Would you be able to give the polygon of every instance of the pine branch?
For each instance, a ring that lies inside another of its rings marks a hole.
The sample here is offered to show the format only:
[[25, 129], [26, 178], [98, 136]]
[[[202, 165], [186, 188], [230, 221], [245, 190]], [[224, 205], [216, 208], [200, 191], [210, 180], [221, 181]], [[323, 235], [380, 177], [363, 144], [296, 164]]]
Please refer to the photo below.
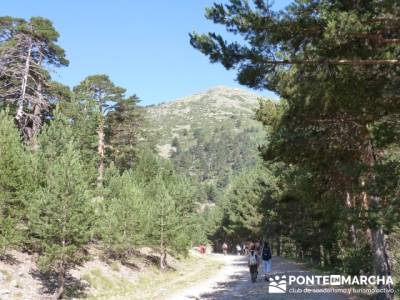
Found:
[[262, 60], [261, 62], [265, 64], [276, 65], [400, 65], [400, 60], [396, 59], [378, 59], [364, 60], [358, 59], [354, 60], [342, 59], [336, 60]]

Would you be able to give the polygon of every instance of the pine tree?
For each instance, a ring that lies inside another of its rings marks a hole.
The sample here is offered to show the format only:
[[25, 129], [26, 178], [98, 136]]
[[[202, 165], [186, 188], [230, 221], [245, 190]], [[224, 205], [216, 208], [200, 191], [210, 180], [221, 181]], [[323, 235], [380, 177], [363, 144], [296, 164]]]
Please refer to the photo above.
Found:
[[178, 233], [172, 241], [170, 241], [170, 247], [173, 252], [178, 254], [185, 253], [190, 246], [195, 242], [204, 242], [205, 230], [201, 225], [197, 223], [200, 219], [200, 203], [197, 194], [198, 190], [194, 181], [188, 178], [178, 174], [174, 171], [172, 174], [168, 174], [164, 179], [169, 194], [175, 202], [175, 214], [179, 221]]
[[140, 126], [143, 124], [143, 112], [138, 106], [139, 99], [135, 96], [132, 96], [125, 99], [119, 100], [114, 106], [112, 110], [107, 114], [106, 133], [107, 153], [110, 161], [114, 162], [119, 170], [126, 170], [132, 168], [137, 157], [138, 146], [140, 130]]
[[68, 61], [66, 60], [64, 50], [57, 45], [59, 35], [49, 20], [39, 17], [32, 18], [28, 21], [21, 19], [9, 17], [0, 17], [0, 78], [3, 83], [0, 89], [0, 100], [12, 103], [15, 110], [15, 117], [19, 127], [24, 137], [25, 141], [30, 141], [37, 133], [42, 125], [44, 112], [48, 111], [50, 106], [49, 99], [46, 99], [46, 90], [50, 77], [47, 70], [48, 66], [64, 66], [68, 65]]
[[168, 247], [173, 245], [177, 240], [180, 230], [184, 228], [179, 221], [180, 219], [179, 212], [176, 208], [176, 201], [169, 194], [167, 189], [160, 175], [158, 175], [150, 184], [147, 188], [148, 190], [148, 197], [150, 197], [147, 202], [146, 210], [148, 211], [147, 224], [146, 224], [148, 240], [152, 246], [154, 246], [160, 250], [160, 269], [167, 269], [167, 253]]
[[236, 178], [235, 177], [225, 191], [226, 204], [228, 202], [230, 227], [228, 229], [231, 233], [232, 236], [238, 238], [238, 241], [246, 237], [250, 237], [254, 239], [262, 235], [262, 229], [264, 221], [264, 211], [261, 210], [261, 204], [265, 191], [265, 187], [261, 183], [264, 175], [266, 178], [266, 173], [259, 169], [252, 169], [241, 172]]
[[86, 167], [87, 173], [90, 178], [90, 183], [95, 184], [97, 176], [98, 158], [97, 152], [98, 144], [98, 133], [97, 135], [99, 114], [96, 108], [97, 104], [95, 100], [84, 94], [78, 94], [71, 92], [66, 96], [66, 91], [59, 87], [58, 90], [61, 94], [59, 97], [63, 99], [68, 99], [68, 101], [59, 101], [57, 107], [60, 112], [70, 121], [68, 125], [71, 129], [75, 140], [78, 143], [82, 159]]
[[21, 144], [19, 133], [7, 111], [0, 111], [0, 255], [5, 254], [6, 249], [10, 246], [18, 244], [21, 238], [20, 223], [25, 213], [25, 203], [23, 199], [25, 187], [24, 185], [29, 183], [29, 180], [25, 180], [26, 170], [28, 166], [27, 156]]
[[98, 155], [99, 159], [98, 170], [98, 183], [101, 187], [105, 170], [105, 158], [106, 142], [105, 138], [106, 120], [106, 115], [112, 108], [115, 104], [121, 102], [124, 97], [125, 89], [117, 86], [111, 81], [107, 75], [92, 75], [84, 79], [79, 85], [74, 88], [74, 92], [78, 95], [83, 97], [82, 101], [93, 100], [97, 104], [98, 120]]
[[90, 200], [88, 181], [84, 164], [82, 162], [78, 148], [69, 134], [67, 125], [68, 121], [60, 117], [45, 129], [39, 140], [39, 149], [37, 155], [42, 165], [41, 171], [42, 181], [30, 204], [29, 222], [31, 233], [40, 250], [39, 265], [41, 270], [47, 272], [56, 272], [58, 281], [57, 299], [62, 297], [64, 293], [65, 278], [69, 269], [81, 260], [80, 252], [82, 248], [89, 240], [91, 227], [94, 212]]
[[139, 215], [143, 225], [144, 243], [159, 250], [160, 254], [160, 268], [165, 269], [167, 266], [167, 253], [184, 253], [188, 248], [191, 241], [198, 240], [198, 236], [204, 236], [195, 225], [197, 204], [194, 201], [195, 197], [193, 188], [187, 180], [176, 175], [174, 171], [171, 163], [164, 161], [156, 155], [147, 150], [143, 150], [139, 154], [139, 159], [133, 174], [140, 186], [142, 186], [145, 194], [145, 199], [141, 208], [142, 213]]
[[143, 242], [143, 223], [144, 213], [143, 207], [144, 196], [142, 190], [136, 182], [132, 171], [125, 171], [121, 176], [115, 167], [112, 165], [107, 169], [104, 183], [105, 195], [106, 201], [101, 202], [101, 211], [99, 220], [100, 226], [99, 232], [108, 255], [115, 258], [124, 258], [132, 254], [135, 247]]

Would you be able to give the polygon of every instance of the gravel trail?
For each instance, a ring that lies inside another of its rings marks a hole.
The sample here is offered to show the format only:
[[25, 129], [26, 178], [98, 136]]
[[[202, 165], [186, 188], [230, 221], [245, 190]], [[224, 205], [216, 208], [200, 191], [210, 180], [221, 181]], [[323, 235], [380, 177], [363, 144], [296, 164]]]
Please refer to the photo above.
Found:
[[[273, 294], [269, 293], [269, 287], [264, 281], [261, 275], [261, 267], [259, 276], [260, 275], [256, 283], [251, 283], [246, 258], [241, 256], [212, 254], [213, 259], [217, 259], [224, 262], [225, 266], [213, 276], [195, 285], [181, 291], [167, 298], [167, 300], [236, 300], [240, 299], [259, 300], [269, 299], [274, 300], [286, 299], [313, 300], [350, 300], [361, 299], [357, 296], [340, 293], [335, 294], [329, 293], [288, 293], [289, 287], [287, 287], [287, 292], [280, 294]], [[312, 275], [312, 272], [306, 270], [303, 264], [298, 263], [279, 257], [272, 257], [272, 272], [273, 276], [306, 275]], [[306, 286], [312, 289], [318, 288], [314, 286]], [[299, 288], [293, 285], [289, 288]]]

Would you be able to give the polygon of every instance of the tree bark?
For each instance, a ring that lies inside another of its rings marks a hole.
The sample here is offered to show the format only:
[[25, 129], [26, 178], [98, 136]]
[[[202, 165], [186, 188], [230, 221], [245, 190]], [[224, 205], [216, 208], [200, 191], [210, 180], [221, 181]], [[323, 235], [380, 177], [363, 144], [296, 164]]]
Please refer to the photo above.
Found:
[[163, 271], [164, 270], [167, 268], [167, 253], [165, 248], [164, 246], [161, 250], [160, 261], [160, 267]]
[[[374, 265], [375, 269], [379, 272], [379, 276], [384, 276], [386, 277], [391, 276], [391, 267], [389, 262], [389, 258], [387, 252], [387, 248], [386, 237], [383, 230], [382, 225], [378, 228], [371, 230], [372, 236], [372, 241], [374, 260]], [[378, 293], [376, 298], [379, 300], [389, 300], [394, 299], [394, 295], [389, 293]], [[377, 287], [380, 289], [386, 289], [388, 290], [393, 288], [391, 284], [383, 284], [379, 283]]]
[[21, 93], [20, 97], [18, 101], [18, 106], [16, 114], [16, 119], [22, 130], [24, 125], [23, 123], [22, 125], [22, 120], [21, 120], [24, 114], [24, 106], [26, 91], [28, 79], [29, 74], [31, 57], [32, 47], [33, 45], [32, 38], [29, 38], [29, 43], [28, 50], [25, 61], [25, 66], [21, 83], [21, 88], [20, 93]]
[[104, 161], [105, 154], [104, 135], [105, 137], [104, 130], [104, 126], [102, 123], [104, 122], [101, 122], [101, 123], [98, 130], [98, 138], [99, 142], [98, 147], [99, 163], [98, 170], [98, 182], [101, 186], [103, 181], [105, 168]]
[[321, 249], [322, 265], [325, 267], [330, 266], [330, 262], [329, 253], [328, 249], [323, 245], [322, 244]]
[[[387, 252], [387, 248], [386, 237], [384, 233], [383, 226], [375, 224], [376, 225], [369, 225], [366, 232], [367, 238], [371, 246], [373, 252], [375, 275], [386, 278], [391, 275], [391, 268], [389, 258]], [[372, 170], [376, 163], [376, 159], [372, 142], [368, 134], [368, 128], [365, 128], [366, 135], [365, 160], [364, 162], [369, 169], [366, 175], [367, 181], [362, 185], [372, 184], [375, 179]], [[372, 207], [376, 207], [380, 210], [381, 201], [381, 197], [370, 195], [366, 191], [362, 193], [363, 199], [362, 199], [364, 207], [367, 211]], [[386, 292], [378, 293], [375, 299], [382, 300], [390, 300], [394, 298], [394, 295], [388, 292], [392, 288], [391, 284], [382, 284], [378, 284], [378, 289], [386, 289]]]
[[[348, 219], [349, 225], [349, 236], [351, 243], [355, 249], [357, 246], [357, 238], [356, 233], [355, 226], [352, 221], [352, 219], [349, 215]], [[346, 208], [350, 211], [353, 207], [352, 203], [351, 202], [351, 194], [348, 192], [346, 192]]]
[[276, 249], [277, 247], [276, 252], [277, 256], [281, 256], [281, 237], [279, 234], [276, 240], [276, 244], [277, 242]]
[[56, 300], [61, 299], [63, 298], [65, 282], [65, 268], [64, 263], [61, 263], [61, 267], [58, 276], [58, 290], [55, 297]]
[[[43, 93], [43, 84], [40, 78], [37, 86], [38, 98], [39, 99], [38, 103], [34, 104], [33, 109], [32, 124], [32, 128], [31, 132], [30, 141], [32, 148], [36, 150], [37, 146], [36, 136], [40, 129], [42, 125], [42, 112], [44, 100]], [[40, 57], [38, 63], [39, 66], [41, 66], [43, 61], [43, 55], [41, 51], [40, 53]]]
[[102, 187], [104, 175], [105, 169], [105, 161], [104, 163], [105, 157], [105, 131], [104, 133], [105, 122], [103, 114], [103, 100], [100, 95], [99, 104], [99, 108], [100, 118], [98, 132], [98, 153], [99, 157], [98, 174], [98, 185]]

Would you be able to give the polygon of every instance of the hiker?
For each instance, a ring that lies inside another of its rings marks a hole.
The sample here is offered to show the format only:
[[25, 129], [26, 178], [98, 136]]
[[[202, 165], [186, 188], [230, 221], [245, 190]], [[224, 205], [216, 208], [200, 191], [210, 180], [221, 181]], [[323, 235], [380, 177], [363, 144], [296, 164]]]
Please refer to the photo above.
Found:
[[224, 242], [222, 246], [223, 254], [226, 255], [228, 250], [228, 246], [226, 242]]
[[246, 245], [248, 244], [243, 244], [243, 247], [244, 255], [249, 255], [250, 251], [248, 246]]
[[236, 246], [237, 255], [241, 255], [241, 251], [242, 249], [240, 245], [238, 243]]
[[263, 245], [262, 252], [263, 267], [264, 277], [265, 281], [269, 282], [269, 274], [271, 271], [271, 260], [272, 256], [271, 249], [269, 245], [268, 241], [265, 241]]
[[199, 251], [201, 254], [205, 254], [206, 250], [206, 246], [202, 244], [199, 246]]
[[253, 283], [255, 283], [257, 279], [258, 274], [259, 262], [260, 264], [259, 256], [256, 250], [255, 251], [255, 246], [256, 245], [252, 244], [250, 246], [250, 252], [248, 258], [248, 263], [251, 279]]

